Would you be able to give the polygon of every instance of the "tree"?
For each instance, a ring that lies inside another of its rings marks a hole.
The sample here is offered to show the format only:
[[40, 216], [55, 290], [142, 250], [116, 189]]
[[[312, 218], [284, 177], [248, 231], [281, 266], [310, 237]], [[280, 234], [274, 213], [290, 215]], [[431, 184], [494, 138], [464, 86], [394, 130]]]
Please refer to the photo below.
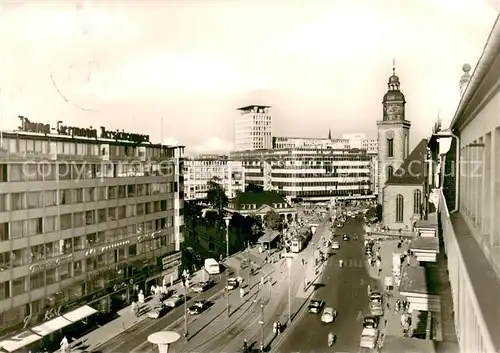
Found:
[[208, 182], [207, 200], [213, 208], [217, 210], [220, 215], [224, 208], [228, 205], [229, 201], [224, 189], [219, 182], [218, 178], [214, 178]]
[[282, 223], [281, 218], [279, 214], [273, 210], [269, 210], [264, 217], [264, 222], [265, 228], [272, 230], [279, 230], [281, 226]]

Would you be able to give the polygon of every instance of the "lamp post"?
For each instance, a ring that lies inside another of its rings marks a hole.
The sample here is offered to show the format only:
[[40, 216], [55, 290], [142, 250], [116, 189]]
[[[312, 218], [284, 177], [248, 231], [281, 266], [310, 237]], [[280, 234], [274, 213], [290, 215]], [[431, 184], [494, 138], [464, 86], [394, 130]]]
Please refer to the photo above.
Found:
[[261, 319], [259, 322], [261, 325], [261, 345], [259, 346], [263, 347], [264, 343], [264, 304], [262, 299], [261, 297], [260, 303], [261, 315]]
[[225, 217], [224, 218], [226, 226], [226, 234], [225, 238], [226, 242], [226, 258], [230, 257], [229, 256], [229, 225], [231, 218], [232, 217], [227, 216]]
[[[232, 218], [228, 216], [224, 217], [224, 218], [226, 225], [226, 259], [230, 258], [229, 257], [229, 224], [231, 219]], [[229, 318], [230, 316], [230, 291], [228, 288], [228, 269], [226, 266], [225, 270], [226, 286], [226, 290], [227, 304], [226, 302], [227, 308], [227, 314]]]
[[292, 258], [288, 257], [286, 261], [287, 261], [288, 273], [288, 319], [290, 325], [292, 320], [291, 315], [291, 272], [292, 262]]
[[186, 276], [183, 274], [182, 278], [182, 282], [184, 289], [184, 337], [188, 338], [188, 329], [187, 302], [187, 285], [188, 285]]

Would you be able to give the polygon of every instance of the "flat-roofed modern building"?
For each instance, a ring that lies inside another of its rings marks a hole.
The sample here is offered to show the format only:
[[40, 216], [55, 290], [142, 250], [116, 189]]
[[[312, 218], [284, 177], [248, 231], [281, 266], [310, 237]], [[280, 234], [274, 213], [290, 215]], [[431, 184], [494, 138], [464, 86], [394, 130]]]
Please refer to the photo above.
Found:
[[66, 127], [59, 122], [57, 129], [45, 124], [36, 124], [23, 117], [20, 131], [5, 133], [1, 135], [0, 166], [0, 324], [2, 336], [39, 324], [86, 305], [104, 313], [120, 309], [137, 296], [137, 289], [148, 290], [151, 285], [177, 279], [183, 238], [183, 148], [150, 143], [149, 136], [112, 131]]
[[184, 194], [186, 200], [195, 200], [206, 199], [208, 190], [208, 185], [209, 181], [214, 180], [221, 185], [224, 189], [228, 198], [231, 199], [235, 197], [238, 192], [245, 192], [245, 172], [241, 161], [230, 160], [227, 156], [204, 155], [194, 158], [186, 158], [184, 162]]
[[249, 105], [237, 109], [238, 113], [234, 120], [234, 149], [237, 151], [243, 150], [264, 149], [272, 148], [272, 114], [270, 106], [262, 105]]
[[349, 140], [347, 139], [318, 138], [311, 137], [273, 137], [273, 149], [304, 148], [320, 148], [349, 149], [350, 147]]
[[242, 161], [245, 169], [245, 176], [246, 182], [262, 186], [266, 190], [274, 190], [290, 199], [297, 198], [310, 201], [323, 201], [330, 200], [334, 197], [338, 199], [361, 198], [371, 198], [370, 179], [371, 157], [363, 150], [351, 150], [347, 149], [339, 150], [324, 148], [294, 148], [292, 149], [277, 149], [235, 152], [231, 154], [231, 158]]
[[[440, 188], [436, 190], [439, 197], [439, 219], [447, 255], [449, 278], [453, 299], [453, 319], [461, 353], [471, 352], [492, 353], [500, 351], [500, 202], [500, 185], [499, 180], [500, 152], [500, 23], [498, 17], [482, 54], [470, 79], [462, 77], [460, 84], [462, 96], [449, 129], [436, 132], [431, 139], [429, 146], [441, 155], [442, 167]], [[471, 67], [464, 64], [464, 70], [467, 74]]]

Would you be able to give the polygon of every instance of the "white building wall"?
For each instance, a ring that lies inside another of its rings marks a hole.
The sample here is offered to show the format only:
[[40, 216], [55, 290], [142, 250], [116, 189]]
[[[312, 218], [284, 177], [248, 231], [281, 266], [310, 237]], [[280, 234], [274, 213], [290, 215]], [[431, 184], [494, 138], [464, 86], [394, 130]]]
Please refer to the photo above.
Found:
[[187, 159], [185, 162], [184, 188], [186, 200], [203, 199], [207, 197], [208, 187], [208, 182], [215, 178], [217, 178], [224, 189], [228, 198], [234, 198], [238, 191], [243, 192], [245, 189], [245, 172], [241, 161], [236, 161], [224, 159]]

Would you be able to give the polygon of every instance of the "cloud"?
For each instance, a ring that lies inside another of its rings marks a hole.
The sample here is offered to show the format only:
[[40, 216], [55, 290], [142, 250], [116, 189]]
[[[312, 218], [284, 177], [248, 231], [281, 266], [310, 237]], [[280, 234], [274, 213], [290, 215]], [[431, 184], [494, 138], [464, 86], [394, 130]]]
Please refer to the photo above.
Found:
[[176, 139], [172, 137], [167, 137], [169, 138], [164, 138], [162, 142], [165, 145], [173, 146], [177, 146], [182, 145], [179, 140]]
[[227, 153], [233, 148], [233, 144], [227, 141], [221, 139], [217, 137], [212, 137], [207, 139], [204, 143], [190, 147], [188, 152], [192, 154], [209, 153]]

